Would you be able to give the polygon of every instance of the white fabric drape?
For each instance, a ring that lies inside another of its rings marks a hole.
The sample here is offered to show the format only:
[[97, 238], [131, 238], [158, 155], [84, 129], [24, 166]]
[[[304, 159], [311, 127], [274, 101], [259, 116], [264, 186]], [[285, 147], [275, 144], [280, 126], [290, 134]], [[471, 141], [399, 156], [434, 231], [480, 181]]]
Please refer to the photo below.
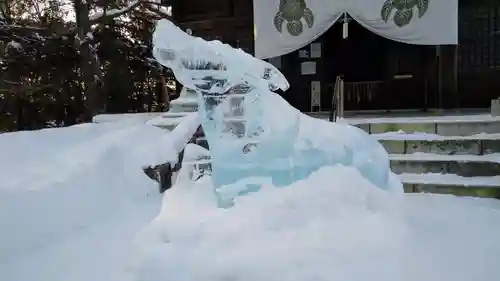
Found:
[[[392, 0], [349, 0], [349, 5], [346, 11], [350, 16], [367, 29], [383, 37], [396, 41], [410, 44], [421, 45], [454, 45], [458, 43], [458, 0]], [[386, 2], [387, 4], [387, 22], [382, 19], [382, 8]], [[395, 8], [404, 8], [399, 11]], [[392, 2], [392, 8], [388, 4]]]
[[[356, 21], [369, 30], [379, 35], [392, 40], [417, 45], [440, 45], [457, 44], [458, 32], [458, 0], [254, 0], [255, 48], [256, 57], [264, 59], [280, 56], [289, 53], [309, 44], [325, 32], [345, 13], [350, 14]], [[283, 24], [276, 24], [274, 19], [282, 20]], [[275, 17], [281, 10], [281, 16]], [[277, 25], [283, 29], [278, 31]]]
[[300, 2], [296, 0], [254, 0], [255, 48], [255, 56], [259, 58], [264, 59], [280, 56], [294, 51], [309, 44], [329, 29], [339, 18], [343, 13], [344, 9], [344, 0], [339, 1], [335, 0], [305, 0], [306, 6], [312, 13], [313, 17], [313, 22], [310, 28], [304, 16], [300, 21], [294, 23], [301, 24], [303, 28], [301, 33], [296, 36], [291, 35], [287, 27], [287, 23], [293, 23], [293, 21], [287, 21], [285, 18], [282, 27], [282, 32], [278, 31], [274, 23], [276, 15], [279, 11], [280, 1], [286, 3]]

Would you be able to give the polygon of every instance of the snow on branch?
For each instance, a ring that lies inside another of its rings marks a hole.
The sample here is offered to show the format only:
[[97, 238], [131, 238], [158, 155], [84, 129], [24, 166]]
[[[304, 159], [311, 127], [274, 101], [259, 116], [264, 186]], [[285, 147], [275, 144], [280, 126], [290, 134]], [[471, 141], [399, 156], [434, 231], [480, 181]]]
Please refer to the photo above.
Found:
[[22, 48], [21, 44], [13, 40], [11, 40], [6, 46], [6, 48], [7, 50], [11, 48], [18, 50], [22, 50]]
[[39, 31], [43, 31], [47, 30], [47, 28], [31, 26], [18, 25], [12, 24], [14, 25], [8, 24], [1, 24], [0, 22], [0, 30], [26, 30]]
[[99, 21], [105, 18], [112, 18], [120, 16], [127, 13], [141, 4], [142, 2], [138, 0], [135, 0], [130, 3], [126, 6], [122, 8], [118, 9], [114, 9], [106, 10], [103, 12], [97, 12], [96, 14], [89, 16], [89, 21], [94, 22]]
[[171, 7], [167, 5], [162, 4], [160, 0], [136, 0], [131, 2], [123, 8], [117, 9], [113, 9], [101, 11], [89, 16], [89, 19], [93, 24], [106, 18], [113, 18], [121, 16], [142, 5], [144, 5], [146, 9], [155, 14], [166, 18], [171, 17], [172, 13], [171, 12]]
[[153, 5], [149, 5], [145, 8], [151, 13], [154, 14], [163, 18], [169, 18], [172, 16], [171, 7], [167, 7], [156, 5], [156, 7]]
[[79, 41], [79, 46], [85, 45], [86, 44], [90, 44], [93, 40], [94, 42], [94, 34], [91, 32], [87, 32], [84, 37], [83, 40], [78, 36], [75, 36], [75, 41], [76, 39], [78, 43]]

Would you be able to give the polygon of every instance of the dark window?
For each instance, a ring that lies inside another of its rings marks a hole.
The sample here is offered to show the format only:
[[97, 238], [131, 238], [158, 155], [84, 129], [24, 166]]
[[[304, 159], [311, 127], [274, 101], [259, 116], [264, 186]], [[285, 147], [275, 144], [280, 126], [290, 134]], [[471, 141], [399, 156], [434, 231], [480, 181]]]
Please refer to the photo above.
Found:
[[469, 72], [490, 69], [495, 69], [500, 68], [500, 1], [460, 1], [459, 18], [458, 31], [459, 29], [458, 68], [459, 72]]

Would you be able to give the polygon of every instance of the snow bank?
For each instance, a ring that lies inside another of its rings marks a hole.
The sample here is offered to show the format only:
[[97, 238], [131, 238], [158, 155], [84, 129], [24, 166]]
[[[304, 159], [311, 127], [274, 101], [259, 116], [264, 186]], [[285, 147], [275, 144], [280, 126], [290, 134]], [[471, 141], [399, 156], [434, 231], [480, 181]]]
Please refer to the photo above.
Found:
[[120, 262], [130, 257], [126, 250], [138, 230], [157, 215], [161, 202], [156, 184], [143, 174], [141, 165], [177, 159], [175, 154], [168, 143], [169, 133], [152, 126], [118, 122], [107, 124], [86, 124], [65, 128], [13, 133], [0, 135], [0, 280], [18, 281], [97, 280], [125, 280], [116, 276]]
[[361, 281], [375, 280], [394, 281], [444, 281], [498, 280], [500, 269], [496, 265], [500, 255], [500, 202], [492, 200], [436, 195], [404, 195], [379, 189], [364, 179], [355, 169], [342, 166], [322, 168], [305, 180], [286, 188], [265, 187], [260, 191], [237, 199], [235, 206], [227, 210], [214, 208], [216, 204], [211, 198], [212, 187], [207, 177], [191, 185], [176, 186], [165, 194], [161, 214], [138, 237], [136, 244], [137, 253], [135, 267], [137, 281], [176, 280], [236, 280], [240, 281], [269, 280], [292, 281], [317, 280], [338, 280]]
[[[141, 166], [147, 164], [175, 160], [177, 146], [194, 127], [195, 117], [190, 117], [176, 131], [169, 133], [152, 126], [122, 122], [103, 124], [85, 124], [68, 128], [6, 134], [0, 136], [0, 281], [153, 281], [166, 279], [176, 281], [204, 280], [329, 281], [339, 280], [360, 281], [448, 281], [497, 281], [500, 269], [497, 265], [500, 255], [500, 202], [495, 200], [420, 194], [411, 195], [379, 189], [363, 178], [356, 169], [341, 166], [324, 167], [306, 179], [286, 188], [276, 188], [266, 184], [259, 192], [236, 198], [236, 205], [229, 209], [216, 209], [210, 177], [205, 177], [194, 183], [183, 182], [165, 193], [162, 203], [154, 182], [142, 174]], [[391, 184], [398, 184], [394, 176]]]

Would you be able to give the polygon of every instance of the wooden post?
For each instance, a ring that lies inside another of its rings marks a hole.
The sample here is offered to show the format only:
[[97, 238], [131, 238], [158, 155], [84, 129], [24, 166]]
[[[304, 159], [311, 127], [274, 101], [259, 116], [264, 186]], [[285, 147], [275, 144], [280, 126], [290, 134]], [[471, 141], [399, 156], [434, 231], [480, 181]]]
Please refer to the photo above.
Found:
[[439, 61], [439, 86], [440, 104], [440, 108], [446, 109], [450, 109], [457, 108], [459, 99], [458, 95], [457, 78], [457, 46], [441, 46]]
[[436, 70], [437, 78], [437, 86], [438, 100], [438, 104], [437, 104], [439, 109], [443, 109], [443, 97], [442, 78], [442, 67], [441, 50], [441, 46], [437, 45], [439, 46], [436, 46], [436, 52], [437, 72]]
[[456, 46], [453, 46], [453, 91], [455, 99], [455, 106], [460, 106], [460, 101], [461, 99], [460, 94], [458, 90], [458, 45], [454, 45]]

